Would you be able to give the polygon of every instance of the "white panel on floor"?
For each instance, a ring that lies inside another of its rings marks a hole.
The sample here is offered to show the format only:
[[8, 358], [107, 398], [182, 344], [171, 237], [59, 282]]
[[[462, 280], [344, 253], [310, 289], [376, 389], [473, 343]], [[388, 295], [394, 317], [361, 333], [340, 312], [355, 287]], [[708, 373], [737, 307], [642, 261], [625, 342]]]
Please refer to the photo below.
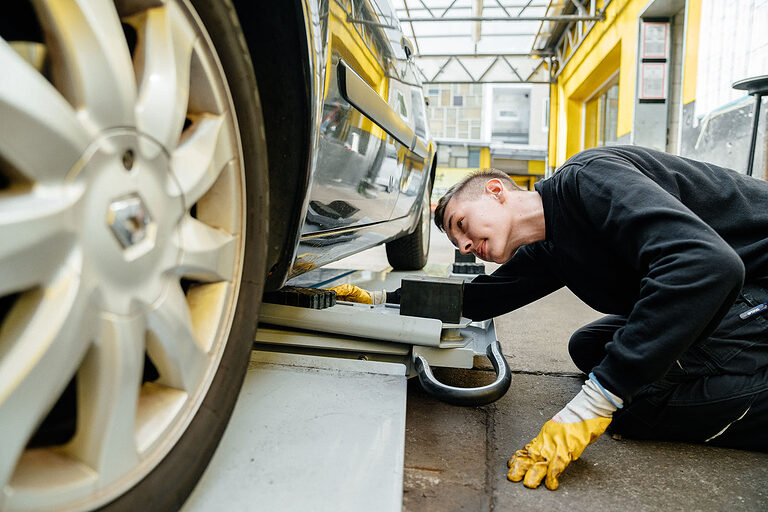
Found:
[[206, 512], [214, 510], [287, 512], [356, 511], [401, 511], [404, 452], [406, 389], [405, 367], [400, 364], [271, 353], [254, 351], [246, 378], [229, 425], [209, 466], [182, 510], [186, 512]]

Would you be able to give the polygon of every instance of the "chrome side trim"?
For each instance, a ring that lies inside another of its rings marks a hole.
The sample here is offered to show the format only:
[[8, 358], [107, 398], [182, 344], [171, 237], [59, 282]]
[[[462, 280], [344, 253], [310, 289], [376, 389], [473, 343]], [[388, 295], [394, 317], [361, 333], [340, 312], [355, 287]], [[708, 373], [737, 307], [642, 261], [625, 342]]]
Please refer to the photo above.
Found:
[[343, 98], [405, 147], [411, 149], [414, 139], [414, 132], [387, 103], [349, 66], [342, 60], [338, 61], [338, 83], [340, 92]]
[[427, 157], [428, 151], [427, 144], [425, 140], [415, 135], [413, 142], [413, 144], [411, 148], [414, 154], [418, 156], [423, 159]]

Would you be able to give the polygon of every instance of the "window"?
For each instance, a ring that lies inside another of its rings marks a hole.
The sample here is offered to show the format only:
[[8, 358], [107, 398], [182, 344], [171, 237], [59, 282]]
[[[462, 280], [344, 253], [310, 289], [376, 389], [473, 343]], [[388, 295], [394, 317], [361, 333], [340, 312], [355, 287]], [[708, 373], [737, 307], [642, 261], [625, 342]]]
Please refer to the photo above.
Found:
[[606, 85], [584, 104], [584, 145], [585, 149], [593, 147], [615, 144], [617, 140], [619, 79], [617, 73]]
[[463, 96], [454, 96], [453, 99], [453, 106], [463, 106], [463, 100], [464, 100]]
[[491, 138], [496, 141], [518, 144], [528, 144], [529, 138], [530, 110], [530, 92], [529, 88], [495, 87], [492, 93], [492, 109], [494, 113], [492, 117]]
[[479, 120], [481, 117], [481, 110], [478, 108], [466, 108], [462, 111], [465, 119], [474, 120]]
[[470, 149], [468, 159], [468, 166], [472, 168], [478, 168], [480, 165], [480, 149]]
[[430, 122], [430, 130], [434, 137], [442, 137], [444, 126], [443, 121], [438, 120], [434, 120]]
[[600, 96], [600, 101], [598, 109], [599, 114], [598, 121], [598, 146], [604, 146], [614, 144], [619, 140], [617, 135], [618, 113], [618, 103], [619, 85], [617, 83], [609, 87], [609, 88], [604, 94]]

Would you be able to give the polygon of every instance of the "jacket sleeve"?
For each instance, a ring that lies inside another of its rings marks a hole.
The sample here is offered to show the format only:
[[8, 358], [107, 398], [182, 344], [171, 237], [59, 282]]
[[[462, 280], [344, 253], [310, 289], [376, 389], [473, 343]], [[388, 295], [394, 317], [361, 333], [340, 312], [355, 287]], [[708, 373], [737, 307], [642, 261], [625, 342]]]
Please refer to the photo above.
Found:
[[744, 281], [744, 265], [734, 250], [711, 228], [676, 198], [623, 159], [606, 157], [587, 163], [575, 171], [564, 191], [583, 211], [573, 213], [584, 217], [588, 226], [598, 232], [612, 250], [642, 277], [636, 302], [629, 315], [625, 327], [618, 329], [606, 347], [607, 355], [593, 372], [606, 388], [628, 401], [640, 387], [663, 377], [675, 361], [694, 343], [710, 335], [735, 300]]
[[[485, 320], [514, 310], [538, 299], [562, 287], [563, 283], [556, 277], [544, 269], [535, 255], [539, 253], [538, 258], [546, 257], [546, 251], [531, 245], [520, 248], [511, 259], [489, 275], [479, 275], [464, 285], [462, 315], [475, 321]], [[391, 292], [386, 292], [386, 303], [401, 304], [401, 287]]]
[[511, 259], [502, 265], [490, 275], [480, 275], [465, 285], [463, 300], [463, 316], [475, 320], [484, 320], [509, 312], [526, 305], [562, 287], [564, 283], [560, 278], [549, 271], [546, 263], [550, 256], [545, 243], [535, 243], [520, 248]]

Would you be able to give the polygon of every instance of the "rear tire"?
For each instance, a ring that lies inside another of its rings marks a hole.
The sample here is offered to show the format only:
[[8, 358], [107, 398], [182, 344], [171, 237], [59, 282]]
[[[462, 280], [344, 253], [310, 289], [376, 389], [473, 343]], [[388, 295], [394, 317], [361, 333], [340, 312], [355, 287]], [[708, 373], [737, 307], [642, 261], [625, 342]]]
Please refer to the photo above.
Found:
[[430, 227], [431, 213], [429, 192], [430, 188], [429, 182], [425, 191], [418, 223], [415, 231], [407, 235], [386, 244], [386, 252], [388, 261], [394, 270], [401, 270], [405, 271], [422, 269], [426, 264], [429, 252], [431, 225]]

